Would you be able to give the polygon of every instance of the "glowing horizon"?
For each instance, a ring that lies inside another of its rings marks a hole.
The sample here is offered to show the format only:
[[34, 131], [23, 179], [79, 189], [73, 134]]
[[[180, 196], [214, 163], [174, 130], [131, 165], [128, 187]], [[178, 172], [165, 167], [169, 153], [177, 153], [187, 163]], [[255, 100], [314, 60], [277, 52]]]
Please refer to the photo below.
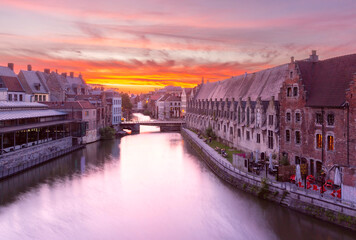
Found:
[[114, 86], [126, 91], [135, 92], [145, 92], [168, 85], [192, 87], [201, 82], [202, 77], [210, 81], [221, 80], [247, 72], [253, 72], [289, 62], [291, 55], [300, 60], [308, 57], [312, 49], [316, 49], [322, 59], [356, 52], [356, 12], [356, 3], [351, 0], [344, 0], [342, 5], [339, 1], [333, 0], [327, 2], [320, 0], [289, 2], [282, 0], [272, 0], [265, 4], [261, 1], [241, 1], [225, 0], [221, 2], [203, 0], [191, 1], [172, 1], [142, 0], [133, 2], [108, 0], [99, 2], [79, 1], [34, 0], [30, 2], [23, 0], [1, 0], [2, 6], [0, 13], [0, 65], [5, 67], [9, 61], [15, 64], [15, 72], [26, 69], [26, 64], [31, 64], [34, 70], [43, 71], [44, 67], [61, 72], [69, 72], [82, 73], [84, 79], [89, 83]]

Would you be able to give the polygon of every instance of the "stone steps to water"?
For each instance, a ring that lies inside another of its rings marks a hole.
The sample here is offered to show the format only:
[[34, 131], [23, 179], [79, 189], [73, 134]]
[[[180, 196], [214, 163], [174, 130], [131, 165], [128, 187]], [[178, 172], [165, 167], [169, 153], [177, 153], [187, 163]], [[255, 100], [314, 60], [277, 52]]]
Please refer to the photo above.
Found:
[[288, 192], [285, 192], [285, 196], [283, 197], [282, 198], [280, 202], [281, 205], [286, 206], [290, 206], [291, 197], [290, 197]]

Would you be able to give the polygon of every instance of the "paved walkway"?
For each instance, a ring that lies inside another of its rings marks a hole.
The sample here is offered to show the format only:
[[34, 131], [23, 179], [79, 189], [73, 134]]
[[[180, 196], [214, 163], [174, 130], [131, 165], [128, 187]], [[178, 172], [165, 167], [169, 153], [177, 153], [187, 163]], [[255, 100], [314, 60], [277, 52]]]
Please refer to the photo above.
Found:
[[[287, 182], [277, 182], [274, 176], [267, 174], [267, 178], [269, 183], [275, 186], [280, 186], [280, 187], [298, 194], [317, 199], [320, 199], [336, 203], [340, 203], [341, 200], [337, 198], [330, 195], [333, 191], [327, 189], [327, 191], [320, 195], [320, 191], [315, 191], [311, 188], [309, 189], [301, 188], [294, 184]], [[227, 159], [223, 157], [201, 139], [197, 135], [197, 134], [185, 128], [186, 133], [190, 135], [194, 141], [198, 143], [209, 155], [215, 159], [212, 159], [220, 163], [226, 167], [231, 171], [235, 172], [236, 174], [248, 176], [261, 180], [266, 177], [265, 170], [258, 175], [253, 173], [241, 171], [233, 166]], [[356, 205], [356, 201], [355, 203], [349, 202], [345, 202], [343, 203], [354, 208]], [[317, 188], [320, 189], [320, 187]]]

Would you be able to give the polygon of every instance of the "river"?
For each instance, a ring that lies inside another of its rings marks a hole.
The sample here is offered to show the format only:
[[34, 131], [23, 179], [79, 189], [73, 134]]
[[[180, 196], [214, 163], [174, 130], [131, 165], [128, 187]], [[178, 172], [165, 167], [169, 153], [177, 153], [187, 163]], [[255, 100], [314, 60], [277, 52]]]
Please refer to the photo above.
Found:
[[342, 240], [354, 239], [355, 233], [334, 225], [303, 215], [270, 202], [262, 200], [234, 188], [222, 181], [210, 171], [178, 133], [160, 133], [157, 127], [141, 127], [141, 133], [110, 141], [103, 141], [90, 144], [85, 148], [0, 182], [0, 240], [25, 239], [86, 239], [131, 239], [135, 240], [214, 239], [311, 239], [315, 240], [338, 239]]

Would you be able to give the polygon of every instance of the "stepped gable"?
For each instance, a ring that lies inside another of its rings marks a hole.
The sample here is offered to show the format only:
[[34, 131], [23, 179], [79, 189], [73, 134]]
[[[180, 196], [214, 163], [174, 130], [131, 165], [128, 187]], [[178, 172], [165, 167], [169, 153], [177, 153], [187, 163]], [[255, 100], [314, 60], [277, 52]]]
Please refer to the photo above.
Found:
[[267, 69], [257, 72], [249, 74], [245, 74], [221, 81], [217, 82], [202, 84], [196, 96], [196, 99], [218, 99], [222, 98], [224, 99], [229, 98], [229, 99], [233, 98], [237, 99], [241, 98], [246, 101], [249, 96], [252, 99], [257, 99], [259, 96], [264, 101], [270, 100], [273, 95], [278, 100], [278, 94], [283, 83], [286, 77], [288, 69], [288, 65], [284, 64], [276, 67]]
[[356, 74], [356, 54], [352, 54], [315, 62], [305, 61], [297, 61], [297, 63], [303, 83], [307, 92], [307, 99], [306, 106], [315, 107], [325, 106], [326, 107], [340, 107], [345, 103], [346, 99], [345, 91], [349, 88], [350, 83], [353, 79], [353, 74]]

